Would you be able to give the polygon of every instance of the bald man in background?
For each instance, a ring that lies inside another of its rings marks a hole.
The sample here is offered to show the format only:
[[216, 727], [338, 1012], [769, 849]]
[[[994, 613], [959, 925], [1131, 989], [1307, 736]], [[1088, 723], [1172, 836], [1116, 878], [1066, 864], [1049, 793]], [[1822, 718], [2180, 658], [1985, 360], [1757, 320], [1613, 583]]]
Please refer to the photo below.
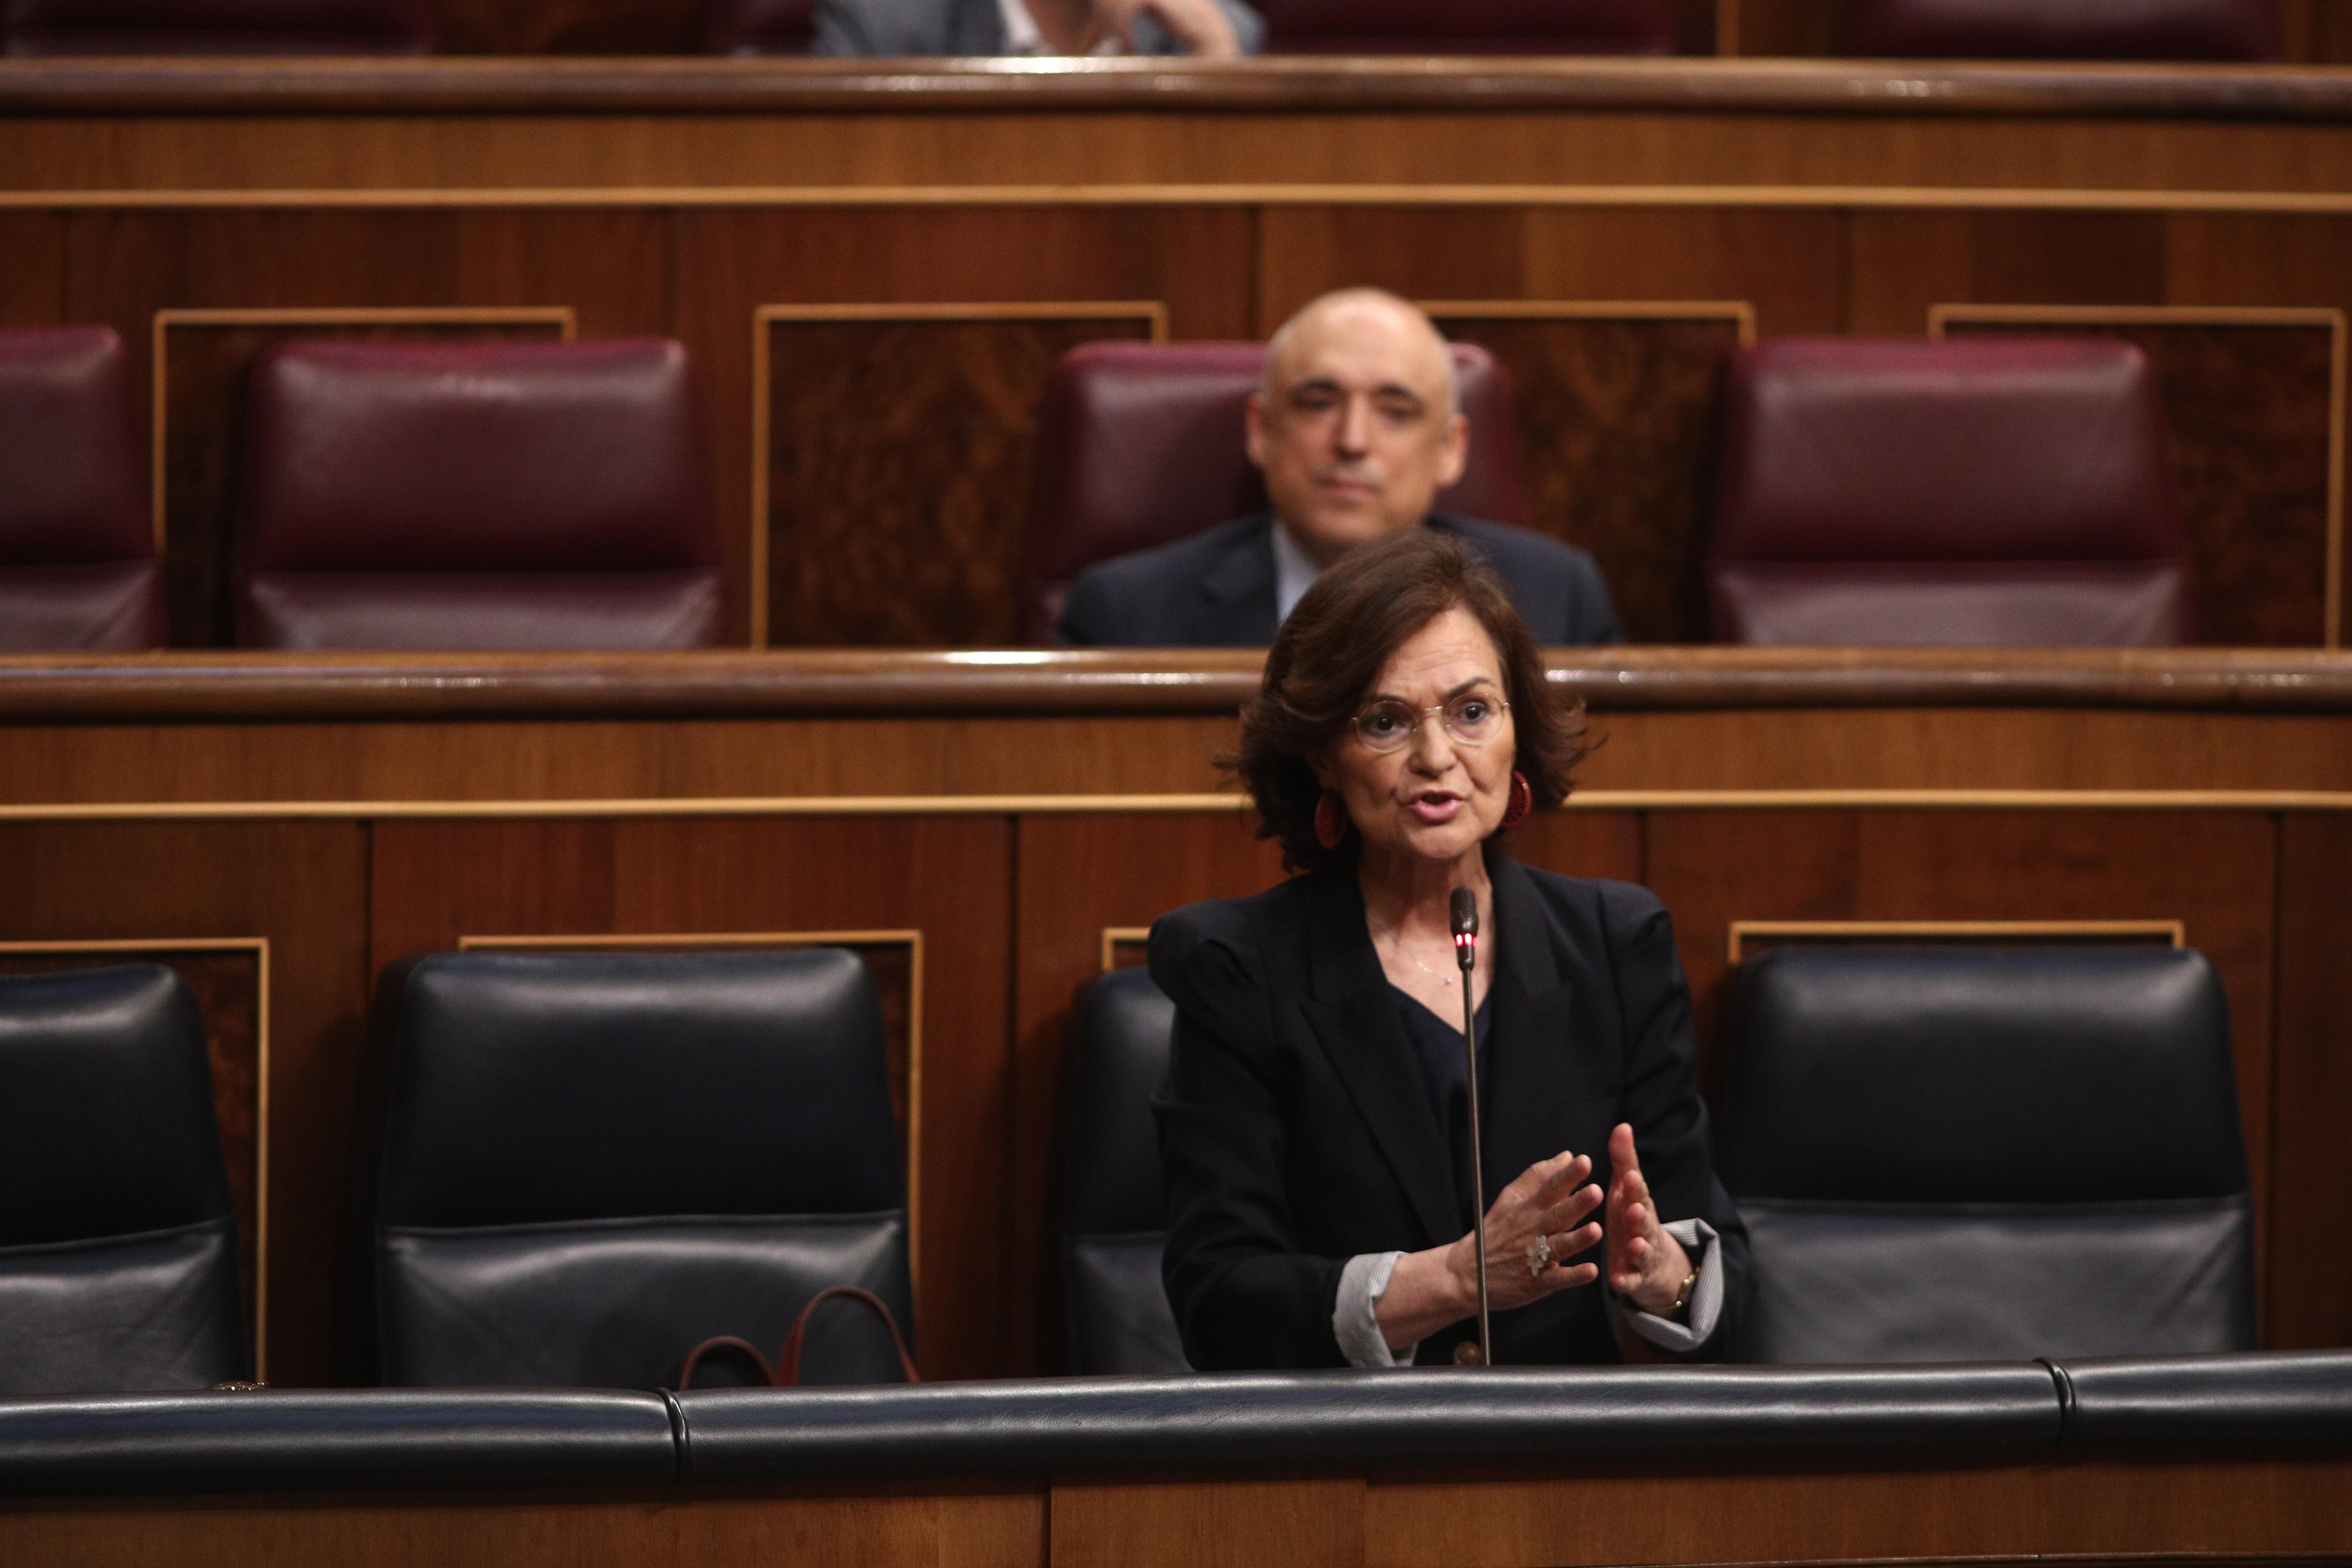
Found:
[[1536, 637], [1547, 644], [1595, 644], [1622, 640], [1606, 587], [1590, 554], [1528, 530], [1430, 511], [1436, 492], [1461, 477], [1468, 449], [1468, 422], [1459, 409], [1451, 353], [1427, 316], [1405, 300], [1380, 290], [1349, 289], [1309, 302], [1269, 342], [1265, 380], [1246, 404], [1245, 430], [1249, 457], [1263, 473], [1274, 510], [1089, 567], [1072, 584], [1057, 627], [1064, 642], [1078, 646], [1263, 647], [1320, 571], [1352, 546], [1408, 527], [1427, 526], [1453, 533], [1475, 545], [1494, 564]]

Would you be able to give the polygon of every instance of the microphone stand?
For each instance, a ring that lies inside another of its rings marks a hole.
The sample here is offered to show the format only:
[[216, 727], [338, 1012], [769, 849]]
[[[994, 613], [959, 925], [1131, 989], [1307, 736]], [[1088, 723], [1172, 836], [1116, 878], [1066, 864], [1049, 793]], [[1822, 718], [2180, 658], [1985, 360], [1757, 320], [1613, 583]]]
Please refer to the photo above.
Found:
[[1456, 1346], [1454, 1358], [1458, 1365], [1492, 1364], [1482, 1151], [1473, 985], [1478, 924], [1475, 893], [1469, 888], [1456, 888], [1451, 897], [1451, 921], [1458, 965], [1462, 977], [1463, 1029], [1467, 1064], [1467, 1107], [1475, 1208], [1475, 1246], [1477, 1290], [1478, 1338], [1475, 1347], [1465, 1342]]

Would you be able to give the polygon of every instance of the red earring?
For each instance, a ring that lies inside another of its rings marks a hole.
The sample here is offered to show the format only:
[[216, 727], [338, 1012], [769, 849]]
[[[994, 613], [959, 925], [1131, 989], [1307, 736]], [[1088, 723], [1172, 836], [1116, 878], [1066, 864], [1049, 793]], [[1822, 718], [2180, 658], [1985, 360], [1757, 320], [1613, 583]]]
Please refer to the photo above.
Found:
[[1344, 840], [1349, 824], [1341, 796], [1335, 790], [1326, 789], [1318, 800], [1314, 816], [1314, 826], [1317, 841], [1325, 850], [1337, 850]]
[[1531, 786], [1524, 774], [1517, 770], [1512, 773], [1507, 806], [1500, 824], [1500, 828], [1506, 830], [1515, 827], [1529, 815], [1534, 804]]

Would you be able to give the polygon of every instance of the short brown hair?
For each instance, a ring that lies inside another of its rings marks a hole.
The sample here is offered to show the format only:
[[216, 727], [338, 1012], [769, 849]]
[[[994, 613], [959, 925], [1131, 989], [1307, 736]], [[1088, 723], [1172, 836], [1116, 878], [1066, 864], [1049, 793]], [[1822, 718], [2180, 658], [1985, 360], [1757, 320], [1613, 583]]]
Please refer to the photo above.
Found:
[[1307, 758], [1332, 747], [1352, 722], [1374, 680], [1401, 645], [1438, 616], [1460, 606], [1482, 624], [1498, 651], [1517, 739], [1516, 761], [1539, 806], [1555, 807], [1570, 795], [1575, 764], [1587, 752], [1583, 703], [1563, 701], [1549, 684], [1538, 647], [1490, 566], [1453, 534], [1418, 526], [1351, 550], [1319, 576], [1280, 627], [1268, 651], [1260, 692], [1243, 707], [1240, 747], [1220, 763], [1250, 790], [1260, 816], [1259, 837], [1280, 841], [1286, 868], [1308, 871], [1344, 863], [1355, 856], [1359, 837], [1351, 833], [1337, 850], [1324, 848], [1314, 835], [1314, 815], [1322, 790]]

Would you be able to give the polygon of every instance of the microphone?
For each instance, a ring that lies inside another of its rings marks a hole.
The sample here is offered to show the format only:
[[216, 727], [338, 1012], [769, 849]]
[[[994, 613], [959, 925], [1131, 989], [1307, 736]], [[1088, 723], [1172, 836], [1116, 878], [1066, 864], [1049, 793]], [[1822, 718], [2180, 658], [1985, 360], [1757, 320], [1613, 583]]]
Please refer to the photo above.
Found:
[[1477, 1063], [1472, 990], [1479, 924], [1475, 893], [1468, 887], [1456, 887], [1450, 894], [1450, 921], [1458, 965], [1462, 974], [1463, 1028], [1467, 1063], [1467, 1101], [1475, 1209], [1475, 1245], [1478, 1304], [1478, 1339], [1475, 1347], [1466, 1342], [1457, 1346], [1454, 1356], [1458, 1365], [1491, 1365], [1491, 1335], [1488, 1301], [1488, 1270], [1485, 1227], [1486, 1205], [1484, 1198]]

